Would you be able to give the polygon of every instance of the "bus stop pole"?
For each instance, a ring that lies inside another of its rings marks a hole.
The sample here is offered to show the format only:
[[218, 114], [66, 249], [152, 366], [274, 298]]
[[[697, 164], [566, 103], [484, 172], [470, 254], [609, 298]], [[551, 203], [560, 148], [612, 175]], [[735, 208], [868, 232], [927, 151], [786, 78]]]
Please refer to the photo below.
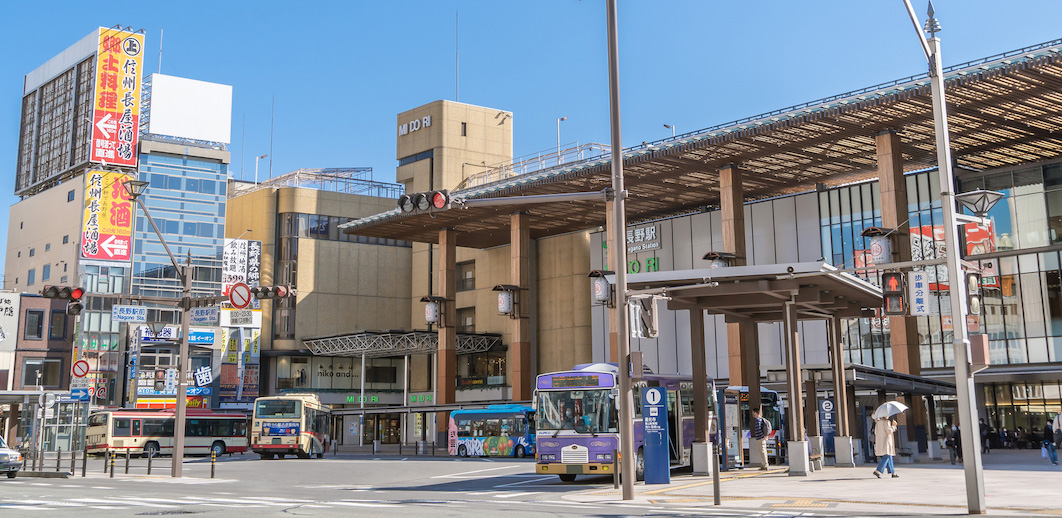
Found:
[[625, 199], [627, 194], [624, 188], [619, 92], [617, 0], [607, 0], [607, 25], [612, 168], [612, 186], [615, 197], [609, 221], [613, 229], [613, 241], [610, 245], [609, 253], [614, 255], [616, 285], [611, 316], [617, 324], [619, 375], [619, 404], [622, 487], [622, 500], [632, 500], [634, 495], [633, 483], [635, 477], [632, 385], [630, 375], [630, 337], [627, 324], [626, 263], [626, 236]]

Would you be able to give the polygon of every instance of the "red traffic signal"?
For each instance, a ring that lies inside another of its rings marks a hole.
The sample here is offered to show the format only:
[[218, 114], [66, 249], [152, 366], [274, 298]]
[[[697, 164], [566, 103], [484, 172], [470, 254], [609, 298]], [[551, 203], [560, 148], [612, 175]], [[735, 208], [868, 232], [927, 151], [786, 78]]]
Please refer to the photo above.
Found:
[[436, 211], [451, 209], [451, 198], [448, 190], [443, 189], [433, 191], [405, 194], [398, 198], [397, 203], [400, 210], [405, 213]]
[[84, 289], [77, 287], [48, 285], [41, 291], [41, 295], [46, 298], [53, 298], [76, 301], [80, 301], [84, 294]]
[[881, 286], [884, 294], [900, 294], [904, 293], [905, 283], [903, 273], [897, 272], [887, 272], [882, 274], [881, 279]]
[[253, 296], [261, 300], [263, 299], [284, 298], [295, 296], [295, 288], [289, 285], [278, 285], [276, 286], [265, 286], [253, 287], [250, 289]]

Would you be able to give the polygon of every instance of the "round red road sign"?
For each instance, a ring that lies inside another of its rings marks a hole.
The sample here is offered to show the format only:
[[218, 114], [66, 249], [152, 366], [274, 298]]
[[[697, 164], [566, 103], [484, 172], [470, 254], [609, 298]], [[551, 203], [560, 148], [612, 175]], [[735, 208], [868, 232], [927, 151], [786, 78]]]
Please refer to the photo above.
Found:
[[229, 295], [231, 304], [238, 309], [244, 309], [251, 303], [251, 294], [249, 286], [244, 283], [235, 283], [230, 289]]
[[73, 376], [78, 377], [84, 377], [88, 372], [90, 367], [88, 362], [84, 360], [78, 360], [73, 364], [72, 368], [72, 372]]

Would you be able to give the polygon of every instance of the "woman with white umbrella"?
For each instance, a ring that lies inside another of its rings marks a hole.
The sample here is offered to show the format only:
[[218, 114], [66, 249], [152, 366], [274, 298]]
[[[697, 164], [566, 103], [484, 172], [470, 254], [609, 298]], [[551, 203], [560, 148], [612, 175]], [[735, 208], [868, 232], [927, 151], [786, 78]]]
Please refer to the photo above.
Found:
[[876, 437], [875, 446], [875, 454], [880, 458], [879, 463], [873, 474], [878, 478], [887, 471], [894, 478], [899, 478], [895, 471], [894, 463], [895, 447], [894, 434], [897, 429], [897, 422], [891, 417], [908, 409], [905, 405], [895, 401], [890, 401], [882, 405], [875, 410], [873, 416], [876, 420], [874, 432]]

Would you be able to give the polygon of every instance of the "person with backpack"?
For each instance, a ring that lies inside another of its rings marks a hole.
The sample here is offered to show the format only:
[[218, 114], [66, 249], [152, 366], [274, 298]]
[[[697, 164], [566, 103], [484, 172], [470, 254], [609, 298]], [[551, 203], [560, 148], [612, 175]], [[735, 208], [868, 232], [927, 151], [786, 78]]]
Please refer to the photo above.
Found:
[[772, 431], [772, 426], [770, 422], [761, 416], [761, 410], [755, 407], [752, 411], [753, 420], [751, 428], [751, 437], [756, 443], [754, 447], [759, 451], [762, 462], [760, 470], [765, 471], [769, 469], [769, 462], [767, 450], [767, 443]]

